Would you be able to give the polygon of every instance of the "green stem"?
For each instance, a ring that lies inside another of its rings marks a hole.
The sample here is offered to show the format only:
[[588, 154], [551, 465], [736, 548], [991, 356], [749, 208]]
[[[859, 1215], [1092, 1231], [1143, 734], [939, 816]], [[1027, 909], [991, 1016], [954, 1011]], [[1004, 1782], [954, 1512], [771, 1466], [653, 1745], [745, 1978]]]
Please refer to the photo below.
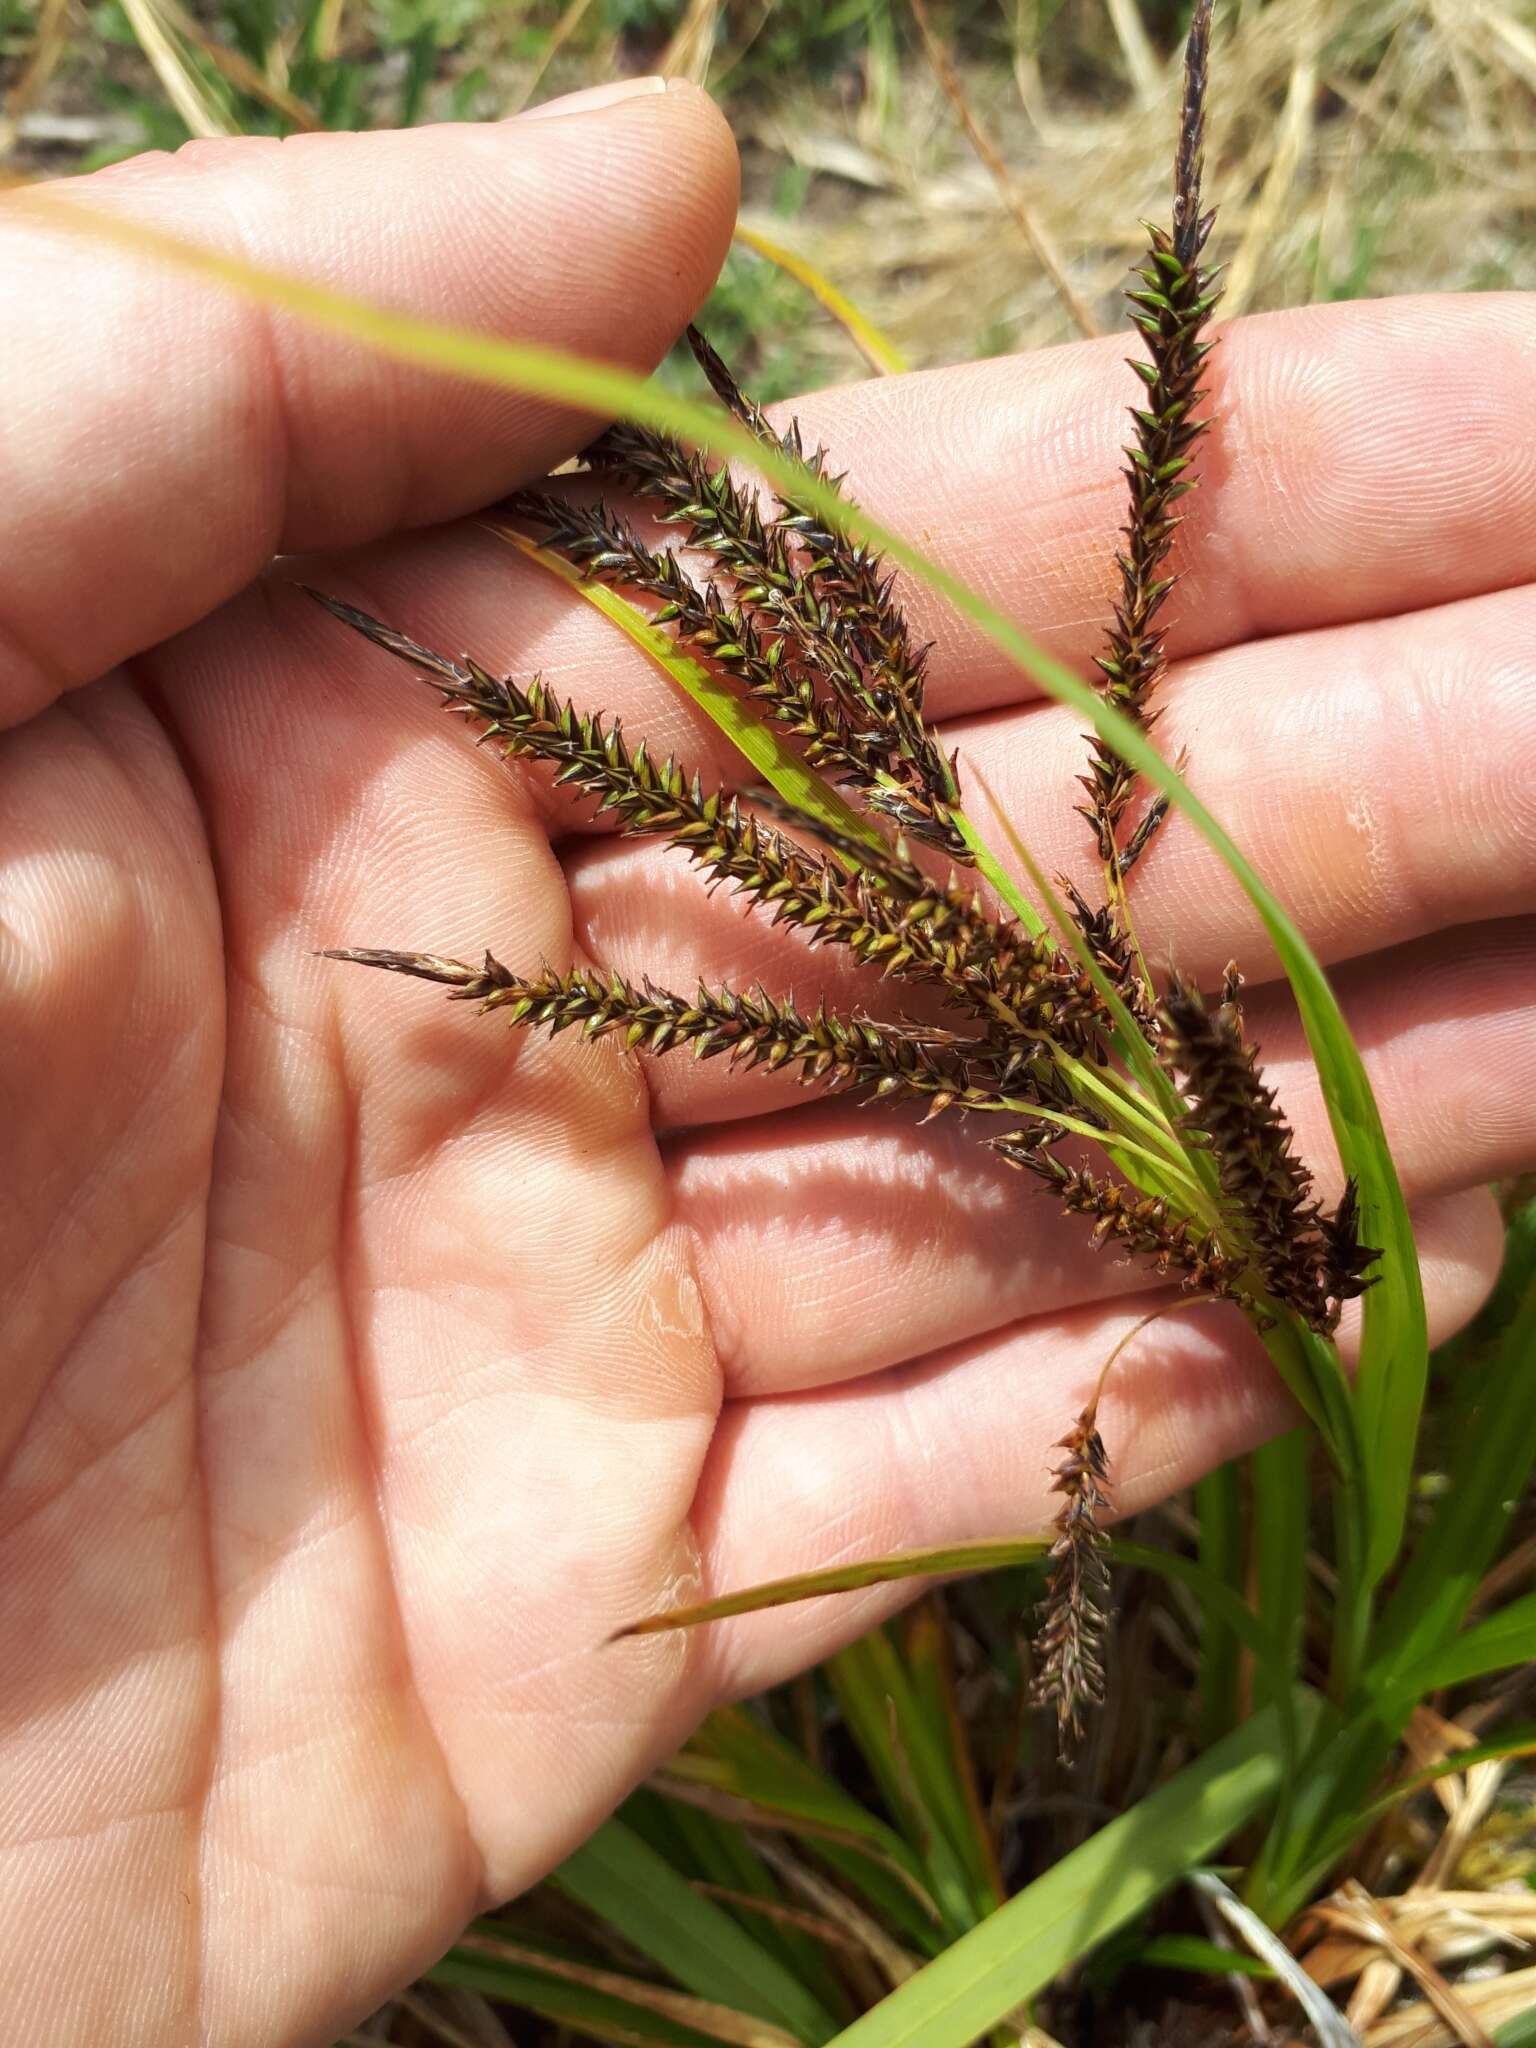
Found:
[[1046, 922], [993, 854], [973, 822], [962, 809], [955, 808], [951, 815], [957, 830], [972, 854], [977, 869], [990, 884], [1006, 907], [1033, 937], [1046, 931]]

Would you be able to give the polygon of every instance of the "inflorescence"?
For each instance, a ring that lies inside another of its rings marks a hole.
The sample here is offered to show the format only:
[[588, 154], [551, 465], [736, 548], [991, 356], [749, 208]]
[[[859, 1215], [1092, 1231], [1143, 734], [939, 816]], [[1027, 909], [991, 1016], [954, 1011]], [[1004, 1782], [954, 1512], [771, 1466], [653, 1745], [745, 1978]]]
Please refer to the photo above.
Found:
[[[520, 1026], [621, 1035], [626, 1047], [791, 1071], [804, 1083], [968, 1119], [978, 1138], [1086, 1221], [1091, 1235], [1200, 1295], [1237, 1302], [1261, 1330], [1287, 1312], [1326, 1335], [1377, 1255], [1358, 1241], [1354, 1190], [1326, 1212], [1243, 1032], [1235, 969], [1214, 1002], [1175, 975], [1157, 990], [1135, 943], [1125, 880], [1157, 832], [1166, 804], [1139, 800], [1135, 773], [1095, 734], [1082, 806], [1104, 874], [1099, 904], [1063, 880], [1071, 929], [1031, 932], [955, 871], [973, 865], [956, 765], [925, 718], [925, 665], [880, 558], [792, 496], [773, 501], [655, 429], [616, 423], [585, 451], [587, 476], [626, 489], [708, 566], [702, 579], [605, 502], [525, 490], [508, 507], [553, 555], [646, 605], [688, 651], [731, 681], [879, 830], [872, 846], [755, 789], [706, 788], [699, 775], [629, 744], [618, 724], [563, 703], [536, 677], [524, 684], [434, 652], [336, 599], [311, 592], [341, 620], [414, 667], [506, 757], [539, 761], [631, 834], [656, 836], [814, 945], [838, 945], [888, 983], [938, 999], [947, 1024], [797, 1005], [791, 995], [703, 986], [689, 996], [596, 970], [550, 967], [519, 975], [487, 953], [480, 967], [428, 954], [350, 948], [329, 956], [423, 978]], [[1103, 695], [1147, 731], [1167, 665], [1163, 611], [1176, 579], [1167, 566], [1204, 421], [1197, 413], [1215, 281], [1201, 260], [1213, 221], [1200, 196], [1210, 6], [1202, 0], [1190, 29], [1172, 231], [1151, 227], [1148, 258], [1128, 299], [1148, 353], [1133, 364], [1146, 387], [1127, 452], [1129, 507], [1101, 673]], [[1071, 1433], [1055, 1485], [1064, 1496], [1040, 1631], [1036, 1692], [1071, 1735], [1103, 1688], [1100, 1655], [1108, 1469], [1094, 1402]], [[742, 392], [703, 335], [687, 337], [712, 389], [738, 422], [820, 484], [843, 488], [793, 422], [780, 432]], [[1183, 1109], [1175, 1118], [1139, 1084], [1126, 1030], [1137, 1034]]]

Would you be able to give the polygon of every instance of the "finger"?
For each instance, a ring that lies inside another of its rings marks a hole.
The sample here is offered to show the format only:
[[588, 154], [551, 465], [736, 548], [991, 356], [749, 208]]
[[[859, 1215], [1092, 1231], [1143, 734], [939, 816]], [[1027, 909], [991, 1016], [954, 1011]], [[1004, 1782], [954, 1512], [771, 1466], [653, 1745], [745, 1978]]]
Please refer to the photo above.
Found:
[[[1525, 424], [1536, 401], [1536, 295], [1486, 295], [1335, 304], [1250, 317], [1223, 329], [1209, 368], [1212, 433], [1197, 458], [1202, 487], [1187, 499], [1173, 563], [1182, 578], [1166, 616], [1181, 656], [1440, 605], [1536, 581], [1536, 469]], [[1143, 389], [1124, 363], [1127, 341], [1110, 339], [829, 390], [778, 408], [849, 473], [849, 493], [886, 526], [911, 538], [1079, 672], [1101, 650], [1125, 506], [1126, 409]], [[1038, 687], [951, 607], [905, 576], [898, 586], [916, 641], [931, 642], [929, 712], [945, 718], [1036, 698]], [[600, 646], [596, 620], [564, 648], [574, 681]], [[460, 631], [495, 638], [497, 620], [459, 598]], [[1455, 421], [1455, 432], [1425, 435], [1424, 419]]]
[[[244, 584], [276, 549], [348, 543], [481, 505], [579, 445], [591, 423], [515, 394], [411, 370], [243, 299], [46, 224], [54, 196], [26, 193], [0, 207], [0, 243], [10, 287], [5, 346], [7, 492], [0, 516], [0, 721], [21, 718], [53, 694], [182, 627]], [[370, 135], [195, 144], [173, 158], [149, 157], [72, 184], [68, 204], [95, 207], [414, 314], [650, 369], [706, 294], [728, 244], [737, 193], [734, 149], [725, 125], [702, 92], [650, 82], [635, 98], [565, 117]]]
[[[1514, 915], [1536, 903], [1536, 588], [1463, 602], [1421, 615], [1249, 646], [1186, 664], [1170, 680], [1160, 742], [1191, 751], [1193, 782], [1328, 963], [1418, 940], [1445, 927]], [[681, 856], [654, 842], [604, 840], [567, 847], [566, 864], [581, 943], [603, 963], [686, 990], [702, 977], [851, 1006], [869, 1002], [880, 986], [839, 948], [809, 949], [800, 934], [768, 923], [737, 896], [706, 896]], [[1274, 950], [1255, 910], [1195, 828], [1173, 816], [1131, 879], [1137, 933], [1150, 960], [1208, 982], [1235, 956], [1255, 982], [1278, 971]], [[1047, 872], [1067, 870], [1096, 892], [1087, 832], [1067, 801], [1085, 759], [1080, 722], [1071, 712], [1046, 706], [948, 726], [944, 736], [997, 794], [1001, 807]], [[658, 1115], [672, 1125], [754, 1112], [791, 1099], [793, 1083], [730, 1079], [716, 1064], [689, 1069], [674, 1060], [657, 1071]], [[972, 805], [988, 838], [1002, 838], [988, 806]], [[885, 1005], [912, 996], [887, 983]]]
[[[1186, 502], [1174, 565], [1184, 577], [1168, 612], [1180, 652], [1206, 651], [1256, 637], [1418, 609], [1536, 578], [1536, 466], [1526, 425], [1536, 402], [1536, 295], [1505, 294], [1342, 303], [1255, 316], [1223, 327], [1206, 376], [1216, 427], [1197, 458], [1202, 487]], [[1100, 647], [1125, 506], [1126, 410], [1144, 389], [1124, 364], [1130, 338], [1112, 338], [834, 390], [785, 408], [849, 475], [850, 493], [887, 527], [913, 538], [1060, 658], [1081, 669]], [[1034, 696], [1036, 687], [945, 605], [908, 582], [902, 591], [919, 641], [933, 640], [931, 709], [943, 716]]]
[[[1204, 488], [1191, 498], [1177, 557], [1183, 580], [1170, 621], [1181, 653], [1212, 651], [1255, 638], [1422, 609], [1536, 580], [1536, 470], [1523, 426], [1536, 393], [1536, 297], [1513, 294], [1336, 305], [1250, 318], [1225, 331], [1212, 361], [1212, 403], [1223, 425], [1203, 451]], [[1026, 627], [1048, 650], [1082, 670], [1101, 645], [1123, 506], [1124, 407], [1138, 390], [1113, 339], [830, 391], [787, 407], [850, 473], [852, 490], [884, 523], [909, 534]], [[586, 607], [537, 596], [542, 571], [488, 551], [458, 566], [400, 558], [387, 564], [385, 615], [430, 643], [469, 649], [490, 666], [534, 664], [580, 709], [619, 711], [702, 768], [735, 766], [701, 719], [679, 711], [647, 662]], [[943, 718], [1034, 698], [1038, 691], [971, 625], [908, 580], [901, 591], [918, 639], [933, 642], [929, 712]], [[509, 595], [533, 602], [543, 626], [537, 652], [510, 630]], [[1455, 435], [1423, 435], [1424, 417], [1455, 418]]]
[[[1144, 1297], [1040, 1318], [853, 1385], [727, 1405], [693, 1511], [704, 1563], [698, 1598], [861, 1557], [989, 1537], [1025, 1537], [1044, 1532], [1057, 1505], [1049, 1496], [1051, 1447], [1083, 1406], [1109, 1353], [1160, 1298]], [[1126, 1347], [1100, 1408], [1118, 1513], [1133, 1515], [1281, 1429], [1295, 1414], [1250, 1328], [1229, 1307], [1207, 1304], [1159, 1322]], [[714, 1697], [731, 1697], [760, 1689], [829, 1654], [911, 1596], [898, 1585], [745, 1618], [703, 1631]], [[1503, 1238], [1495, 1202], [1479, 1190], [1425, 1207], [1421, 1251], [1436, 1342], [1476, 1312], [1496, 1273]]]
[[[683, 1138], [668, 1149], [677, 1215], [691, 1228], [711, 1330], [733, 1395], [771, 1393], [847, 1379], [919, 1356], [943, 1343], [1148, 1286], [1147, 1264], [1091, 1247], [1088, 1224], [986, 1150], [991, 1118], [918, 1123], [886, 1109], [827, 1103]], [[1418, 1204], [1522, 1170], [1536, 1159], [1536, 921], [1457, 934], [1434, 948], [1363, 964], [1340, 979], [1340, 995], [1362, 1048], [1407, 1197]], [[1248, 1006], [1247, 1024], [1322, 1194], [1335, 1200], [1341, 1185], [1324, 1103], [1288, 996], [1270, 989]]]

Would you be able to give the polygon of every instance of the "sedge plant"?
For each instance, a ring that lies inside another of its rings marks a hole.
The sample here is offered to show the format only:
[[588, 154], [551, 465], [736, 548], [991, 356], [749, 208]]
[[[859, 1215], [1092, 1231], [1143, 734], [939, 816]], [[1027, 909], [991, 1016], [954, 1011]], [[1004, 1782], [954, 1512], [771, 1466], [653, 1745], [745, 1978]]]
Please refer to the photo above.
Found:
[[[505, 516], [587, 580], [651, 605], [650, 622], [733, 687], [853, 809], [845, 825], [769, 791], [712, 789], [678, 760], [656, 761], [613, 722], [558, 699], [537, 676], [523, 683], [429, 649], [335, 599], [320, 598], [340, 619], [413, 666], [504, 756], [552, 764], [558, 782], [617, 816], [627, 834], [660, 837], [772, 920], [847, 952], [891, 986], [896, 1013], [800, 1006], [788, 992], [717, 985], [682, 992], [595, 971], [351, 946], [332, 957], [433, 982], [515, 1026], [619, 1035], [634, 1050], [794, 1071], [805, 1084], [964, 1120], [967, 1131], [1082, 1221], [1094, 1243], [1136, 1256], [1199, 1299], [1235, 1302], [1264, 1336], [1348, 1477], [1358, 1457], [1334, 1336], [1343, 1302], [1363, 1292], [1380, 1253], [1361, 1239], [1357, 1185], [1325, 1209], [1244, 1033], [1237, 967], [1210, 993], [1171, 975], [1158, 985], [1136, 941], [1131, 878], [1168, 808], [1105, 737], [1092, 735], [1080, 807], [1103, 870], [1099, 900], [1041, 883], [1044, 908], [1010, 888], [1000, 904], [978, 882], [998, 874], [924, 707], [926, 651], [915, 644], [882, 554], [838, 529], [801, 488], [765, 503], [727, 468], [656, 428], [619, 421], [585, 451], [588, 476], [636, 495], [706, 566], [702, 579], [607, 501], [521, 491]], [[1103, 698], [1145, 734], [1156, 725], [1180, 501], [1195, 487], [1207, 323], [1219, 293], [1202, 257], [1213, 220], [1201, 196], [1211, 8], [1198, 7], [1189, 36], [1171, 228], [1156, 227], [1129, 303], [1147, 353], [1132, 360], [1145, 388], [1127, 451], [1128, 508], [1113, 608], [1099, 662]], [[1101, 1692], [1102, 1546], [1110, 1460], [1095, 1409], [1067, 1422], [1050, 1590], [1041, 1619], [1037, 1692], [1070, 1736]], [[803, 482], [842, 488], [793, 422], [780, 432], [739, 387], [704, 335], [690, 331], [693, 354], [729, 416]]]
[[[890, 984], [895, 1008], [840, 1014], [773, 990], [674, 991], [520, 964], [352, 949], [347, 957], [439, 983], [527, 1028], [615, 1033], [652, 1052], [790, 1067], [807, 1082], [954, 1119], [1120, 1252], [1246, 1313], [1324, 1447], [1335, 1530], [1323, 1629], [1308, 1576], [1310, 1467], [1299, 1432], [1200, 1489], [1200, 1556], [1105, 1535], [1113, 1457], [1094, 1408], [1064, 1422], [1060, 1519], [1043, 1568], [1040, 1537], [857, 1562], [635, 1622], [662, 1629], [881, 1580], [1021, 1565], [992, 1582], [1031, 1603], [1047, 1579], [1033, 1685], [1070, 1739], [1104, 1685], [1103, 1569], [1114, 1561], [1161, 1575], [1203, 1635], [1205, 1747], [1160, 1783], [1132, 1782], [1118, 1818], [1070, 1844], [1009, 1898], [1004, 1762], [993, 1769], [989, 1815], [961, 1734], [945, 1633], [928, 1606], [835, 1659], [826, 1678], [870, 1780], [865, 1798], [756, 1718], [729, 1711], [558, 1874], [553, 1895], [608, 1928], [622, 1967], [599, 1972], [572, 1956], [569, 1926], [472, 1930], [439, 1971], [604, 2038], [961, 2043], [1001, 2025], [1075, 1965], [1134, 1937], [1149, 1960], [1160, 1939], [1144, 1917], [1160, 1893], [1244, 1833], [1247, 1908], [1285, 1926], [1420, 1782], [1536, 1743], [1519, 1725], [1411, 1775], [1396, 1769], [1401, 1735], [1423, 1701], [1536, 1659], [1536, 1605], [1497, 1567], [1536, 1459], [1527, 1366], [1536, 1344], [1530, 1243], [1494, 1303], [1471, 1424], [1458, 1434], [1434, 1512], [1409, 1515], [1427, 1353], [1411, 1231], [1361, 1062], [1314, 955], [1242, 854], [1153, 745], [1179, 501], [1195, 484], [1201, 366], [1213, 302], [1199, 189], [1210, 9], [1193, 20], [1171, 228], [1153, 230], [1132, 313], [1146, 345], [1128, 460], [1129, 513], [1096, 691], [1052, 662], [965, 585], [859, 511], [825, 463], [752, 407], [702, 338], [697, 351], [725, 408], [715, 415], [616, 371], [409, 320], [117, 221], [77, 223], [419, 363], [593, 407], [618, 418], [588, 454], [589, 476], [634, 492], [710, 566], [699, 583], [609, 507], [532, 494], [506, 510], [522, 547], [572, 579], [734, 738], [750, 767], [744, 790], [712, 790], [593, 716], [325, 602], [427, 678], [507, 754], [550, 761], [572, 788], [679, 850], [816, 943], [841, 945]], [[1041, 874], [1004, 823], [1006, 863], [990, 846], [923, 714], [923, 668], [881, 558], [927, 581], [1093, 726], [1081, 804], [1104, 879], [1093, 902]], [[1152, 971], [1135, 938], [1135, 868], [1170, 804], [1205, 834], [1258, 908], [1296, 993], [1350, 1185], [1334, 1209], [1320, 1207], [1243, 1031], [1239, 975], [1206, 992]], [[1353, 1385], [1333, 1341], [1340, 1304], [1364, 1289], [1364, 1329]], [[1169, 1936], [1160, 1960], [1188, 1971], [1217, 1966], [1186, 1937]], [[775, 501], [742, 489], [724, 458], [755, 464]], [[827, 1962], [838, 1940], [864, 1958], [851, 1978]], [[680, 1989], [634, 1974], [638, 1955]]]

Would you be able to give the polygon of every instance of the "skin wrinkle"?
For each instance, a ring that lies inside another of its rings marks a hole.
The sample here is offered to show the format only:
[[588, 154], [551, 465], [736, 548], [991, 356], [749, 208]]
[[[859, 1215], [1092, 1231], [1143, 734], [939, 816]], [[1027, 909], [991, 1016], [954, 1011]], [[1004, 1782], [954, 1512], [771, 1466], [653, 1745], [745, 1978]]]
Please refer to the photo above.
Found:
[[[1413, 930], [1437, 930], [1440, 914], [1430, 879], [1420, 858], [1413, 813], [1394, 803], [1376, 804], [1368, 789], [1350, 791], [1346, 816], [1362, 840], [1364, 862], [1372, 882], [1396, 898], [1401, 925]], [[1395, 678], [1394, 688], [1378, 692], [1372, 700], [1374, 728], [1367, 757], [1387, 762], [1409, 748], [1412, 737], [1431, 735], [1437, 725], [1447, 725], [1446, 704], [1434, 691], [1433, 681], [1411, 649]], [[1432, 814], [1443, 814], [1447, 807], [1435, 801], [1427, 807]]]
[[94, 1823], [83, 1823], [78, 1827], [32, 1832], [25, 1837], [0, 1843], [0, 1853], [67, 1844], [99, 1841], [127, 1831], [147, 1821], [178, 1819], [186, 1812], [185, 1802], [177, 1801], [106, 1816]]
[[253, 1524], [225, 1515], [221, 1525], [230, 1536], [237, 1538], [243, 1551], [263, 1551], [263, 1556], [238, 1569], [226, 1567], [223, 1576], [227, 1605], [248, 1609], [272, 1587], [283, 1570], [336, 1537], [344, 1536], [366, 1517], [366, 1510], [359, 1505], [340, 1512], [330, 1511], [323, 1519], [312, 1516], [280, 1538], [267, 1538]]
[[[189, 1963], [184, 2019], [200, 2043], [207, 2040], [202, 2022], [208, 1977], [206, 1895], [207, 1817], [216, 1778], [223, 1714], [222, 1655], [217, 1633], [218, 1601], [204, 1451], [205, 1409], [197, 1388], [206, 1282], [211, 1250], [208, 1222], [219, 1115], [209, 1116], [202, 1189], [202, 1248], [198, 1297], [190, 1323], [188, 1375], [193, 1401], [189, 1486], [199, 1498], [195, 1525], [201, 1535], [203, 1637], [201, 1666], [206, 1697], [202, 1719], [206, 1737], [181, 1810], [186, 1814], [185, 1861], [190, 1878], [183, 1895], [191, 1922], [182, 1947]], [[212, 840], [194, 777], [195, 758], [160, 695], [127, 665], [128, 680], [167, 745], [187, 795], [185, 810], [197, 824], [200, 850], [212, 892], [222, 953], [227, 959], [223, 886]]]
[[[277, 310], [265, 301], [244, 298], [235, 303], [234, 323], [260, 375], [257, 380], [266, 395], [266, 428], [252, 433], [252, 456], [265, 485], [264, 497], [271, 508], [264, 540], [251, 556], [255, 562], [267, 558], [281, 546], [286, 510], [293, 496], [295, 451], [302, 446], [302, 437], [296, 430], [288, 388], [288, 367], [278, 339]], [[249, 263], [259, 260], [227, 189], [217, 189], [221, 210], [234, 237], [236, 255]]]
[[[56, 1392], [54, 1381], [94, 1327], [103, 1319], [128, 1284], [142, 1277], [144, 1262], [154, 1259], [177, 1229], [193, 1215], [193, 1203], [191, 1198], [152, 1234], [147, 1247], [131, 1246], [103, 1279], [99, 1291], [88, 1295], [71, 1330], [61, 1334], [57, 1348], [39, 1374], [36, 1393], [25, 1413], [18, 1417], [10, 1443], [0, 1458], [0, 1490], [13, 1478], [14, 1466], [51, 1391]], [[16, 1525], [0, 1522], [0, 1538]], [[32, 1255], [39, 1259], [46, 1255], [46, 1245]]]
[[24, 680], [18, 716], [0, 720], [0, 732], [10, 723], [22, 723], [43, 711], [77, 683], [67, 670], [54, 666], [40, 649], [34, 649], [15, 621], [0, 616], [0, 671], [9, 681], [17, 675]]
[[[8, 1541], [64, 1499], [80, 1484], [151, 1428], [171, 1405], [188, 1392], [186, 1379], [171, 1381], [138, 1416], [117, 1435], [93, 1444], [89, 1433], [77, 1419], [63, 1413], [64, 1426], [74, 1430], [87, 1451], [82, 1460], [71, 1463], [69, 1471], [56, 1487], [23, 1501], [22, 1512], [0, 1522], [0, 1542]], [[186, 1504], [187, 1489], [169, 1498], [157, 1498], [152, 1492], [146, 1495], [149, 1515], [172, 1516]], [[21, 1433], [23, 1440], [34, 1425], [41, 1399]], [[0, 1479], [10, 1480], [8, 1471], [0, 1474]], [[58, 1409], [57, 1400], [49, 1405]]]
[[[55, 1661], [52, 1669], [72, 1686], [72, 1697], [59, 1709], [51, 1702], [48, 1718], [55, 1723], [90, 1719], [99, 1695], [120, 1692], [146, 1668], [153, 1670], [189, 1650], [200, 1653], [206, 1646], [200, 1631], [186, 1631], [127, 1650], [118, 1644], [99, 1660], [83, 1661], [65, 1666]], [[24, 1848], [51, 1836], [30, 1831], [0, 1839], [0, 1849]], [[185, 1798], [165, 1807], [165, 1811], [183, 1812], [189, 1802]], [[74, 1830], [59, 1830], [58, 1838], [67, 1838]], [[119, 1763], [125, 1752], [119, 1749]], [[111, 1683], [92, 1683], [109, 1679]]]
[[400, 1584], [388, 1515], [384, 1508], [378, 1418], [362, 1363], [363, 1341], [352, 1304], [350, 1279], [364, 1270], [357, 1234], [360, 1212], [356, 1199], [361, 1171], [359, 1097], [350, 1075], [349, 1045], [334, 1002], [329, 1012], [332, 1033], [331, 1058], [342, 1081], [341, 1096], [346, 1127], [343, 1149], [344, 1162], [337, 1193], [335, 1243], [336, 1293], [347, 1376], [371, 1483], [365, 1490], [374, 1547], [383, 1566], [390, 1637], [417, 1720], [429, 1739], [442, 1785], [451, 1796], [459, 1837], [473, 1850], [475, 1865], [472, 1893], [484, 1888], [486, 1856], [472, 1829], [467, 1805], [417, 1678], [412, 1645], [400, 1598]]

